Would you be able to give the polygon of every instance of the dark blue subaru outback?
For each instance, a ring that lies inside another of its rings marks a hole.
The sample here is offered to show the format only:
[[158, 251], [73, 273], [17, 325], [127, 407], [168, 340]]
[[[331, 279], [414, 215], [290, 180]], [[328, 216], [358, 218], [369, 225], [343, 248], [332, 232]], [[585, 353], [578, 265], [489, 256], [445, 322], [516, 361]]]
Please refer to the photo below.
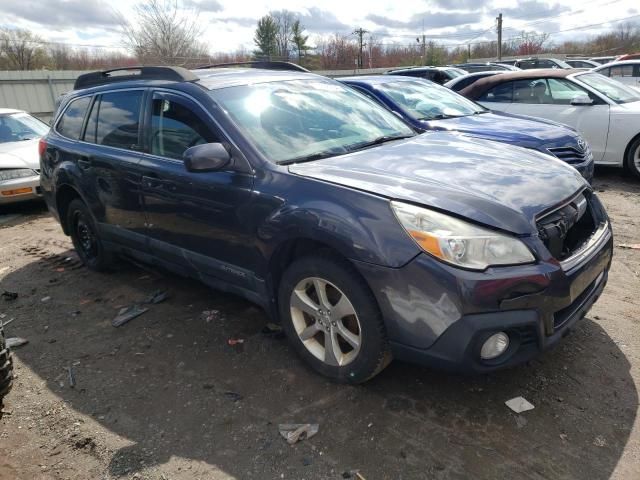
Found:
[[166, 67], [141, 67], [134, 70], [96, 72], [78, 77], [75, 90], [63, 97], [50, 133], [40, 142], [42, 189], [49, 207], [87, 266], [98, 271], [109, 268], [115, 256], [145, 261], [250, 299], [280, 321], [296, 350], [317, 371], [333, 379], [353, 383], [365, 381], [380, 372], [393, 357], [456, 370], [486, 372], [526, 361], [558, 342], [588, 310], [604, 289], [612, 255], [612, 235], [605, 209], [578, 171], [547, 155], [511, 145], [445, 132], [416, 134], [386, 109], [336, 81], [304, 72], [243, 68], [206, 68], [193, 71]]

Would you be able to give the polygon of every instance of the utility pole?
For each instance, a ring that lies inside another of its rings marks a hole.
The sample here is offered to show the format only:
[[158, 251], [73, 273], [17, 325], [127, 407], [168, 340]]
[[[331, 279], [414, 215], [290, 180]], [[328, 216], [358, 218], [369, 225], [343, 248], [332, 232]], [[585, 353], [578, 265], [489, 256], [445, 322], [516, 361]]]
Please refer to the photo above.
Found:
[[502, 29], [503, 17], [501, 12], [496, 19], [497, 21], [497, 36], [498, 40], [497, 45], [497, 53], [498, 61], [502, 61]]
[[470, 61], [471, 57], [472, 46], [470, 42], [468, 45], [468, 52], [467, 61]]
[[353, 33], [353, 34], [358, 36], [359, 42], [358, 68], [361, 69], [363, 68], [363, 48], [366, 44], [364, 42], [363, 38], [365, 34], [369, 32], [361, 28], [357, 28]]

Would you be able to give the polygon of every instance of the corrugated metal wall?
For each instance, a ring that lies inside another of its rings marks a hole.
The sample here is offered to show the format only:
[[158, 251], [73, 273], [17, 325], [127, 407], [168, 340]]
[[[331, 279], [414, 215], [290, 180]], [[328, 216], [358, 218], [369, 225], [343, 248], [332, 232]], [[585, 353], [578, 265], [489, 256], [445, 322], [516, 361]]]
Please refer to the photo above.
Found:
[[[15, 108], [29, 112], [47, 123], [51, 120], [55, 107], [55, 102], [59, 95], [72, 90], [75, 78], [81, 74], [87, 72], [81, 71], [0, 71], [0, 108]], [[378, 69], [319, 71], [312, 72], [332, 77], [338, 76], [359, 75], [381, 73], [388, 69]]]
[[83, 72], [79, 71], [0, 71], [0, 107], [21, 109], [29, 112], [46, 122], [50, 122], [55, 106], [55, 101], [58, 96], [73, 89], [73, 84], [76, 77]]

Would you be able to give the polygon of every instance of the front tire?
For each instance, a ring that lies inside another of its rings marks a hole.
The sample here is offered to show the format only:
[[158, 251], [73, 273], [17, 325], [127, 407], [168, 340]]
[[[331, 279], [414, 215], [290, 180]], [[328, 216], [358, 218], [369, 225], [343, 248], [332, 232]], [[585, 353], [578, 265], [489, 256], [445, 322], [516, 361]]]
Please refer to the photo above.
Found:
[[382, 371], [392, 358], [382, 317], [376, 301], [365, 281], [350, 264], [331, 255], [303, 257], [291, 264], [283, 275], [279, 289], [279, 309], [283, 328], [297, 352], [317, 372], [337, 382], [357, 384], [367, 381]]
[[96, 271], [105, 271], [113, 266], [113, 258], [105, 249], [98, 235], [96, 224], [91, 213], [83, 201], [79, 199], [74, 199], [69, 205], [67, 212], [67, 226], [75, 249], [83, 263], [90, 269]]
[[3, 328], [0, 325], [0, 407], [2, 404], [3, 398], [8, 394], [11, 389], [13, 380], [13, 364], [10, 350], [6, 346]]
[[629, 172], [630, 172], [638, 179], [640, 179], [640, 137], [638, 137], [630, 144], [625, 161], [625, 166]]

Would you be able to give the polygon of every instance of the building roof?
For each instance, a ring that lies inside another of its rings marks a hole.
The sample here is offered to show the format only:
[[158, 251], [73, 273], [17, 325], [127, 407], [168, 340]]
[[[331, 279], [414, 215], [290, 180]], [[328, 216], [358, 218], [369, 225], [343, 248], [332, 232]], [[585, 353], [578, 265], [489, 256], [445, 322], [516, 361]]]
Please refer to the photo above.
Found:
[[462, 90], [458, 92], [468, 98], [475, 99], [479, 97], [487, 91], [496, 86], [502, 83], [516, 80], [541, 78], [565, 78], [570, 75], [585, 71], [580, 69], [532, 69], [528, 70], [516, 71], [501, 73], [480, 79]]

